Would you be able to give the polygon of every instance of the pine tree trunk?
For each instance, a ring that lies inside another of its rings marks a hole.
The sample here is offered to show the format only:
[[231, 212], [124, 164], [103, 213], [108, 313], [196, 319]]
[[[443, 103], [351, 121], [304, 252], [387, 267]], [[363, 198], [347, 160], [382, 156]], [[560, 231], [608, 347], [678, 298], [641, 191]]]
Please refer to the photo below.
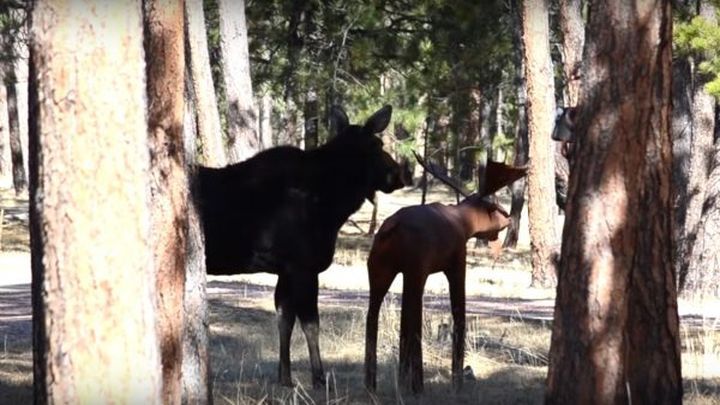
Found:
[[478, 166], [478, 157], [482, 153], [476, 148], [480, 139], [481, 119], [481, 109], [483, 106], [481, 92], [478, 87], [474, 86], [469, 91], [467, 100], [460, 101], [467, 106], [461, 119], [462, 123], [458, 124], [458, 131], [462, 134], [460, 146], [460, 163], [459, 178], [463, 181], [471, 181], [475, 179]]
[[531, 162], [528, 177], [528, 212], [530, 229], [532, 272], [532, 285], [550, 286], [555, 280], [553, 258], [557, 251], [554, 200], [554, 150], [550, 135], [552, 131], [555, 106], [553, 76], [550, 57], [549, 43], [548, 0], [523, 1], [523, 33], [528, 105], [529, 155]]
[[[672, 263], [671, 138], [670, 134], [671, 82], [671, 1], [658, 3], [617, 1], [594, 3], [587, 31], [582, 96], [576, 130], [579, 135], [563, 240], [547, 384], [546, 403], [619, 404], [653, 404], [682, 403], [679, 327], [674, 273]], [[620, 59], [633, 54], [633, 59]]]
[[218, 4], [220, 20], [220, 28], [223, 76], [227, 101], [228, 137], [228, 160], [233, 163], [244, 160], [252, 156], [260, 150], [260, 145], [256, 129], [257, 125], [254, 107], [250, 71], [247, 30], [244, 0], [218, 0]]
[[157, 294], [156, 299], [157, 332], [160, 343], [160, 352], [162, 368], [162, 402], [169, 404], [180, 404], [182, 389], [181, 383], [183, 332], [183, 306], [186, 260], [188, 193], [183, 134], [185, 69], [183, 18], [184, 13], [182, 0], [148, 0], [145, 4], [145, 44], [148, 109], [148, 127], [151, 173], [151, 241], [154, 248], [154, 262]]
[[583, 0], [560, 0], [559, 5], [559, 23], [563, 38], [562, 48], [563, 70], [566, 85], [565, 92], [565, 107], [573, 107], [577, 105], [580, 90], [581, 80], [582, 56], [585, 32], [585, 28], [582, 16], [582, 4]]
[[690, 180], [691, 154], [692, 142], [694, 138], [692, 132], [692, 88], [691, 65], [689, 58], [678, 58], [673, 61], [673, 104], [671, 124], [671, 131], [673, 150], [673, 192], [674, 196], [673, 205], [675, 215], [673, 225], [673, 236], [675, 243], [673, 263], [677, 275], [681, 274], [683, 265], [688, 261], [689, 257], [688, 247], [684, 240], [684, 232], [686, 209], [690, 197], [688, 184]]
[[304, 112], [304, 146], [305, 150], [311, 150], [317, 148], [319, 145], [319, 135], [318, 131], [319, 127], [319, 122], [318, 101], [316, 92], [313, 90], [309, 90], [306, 96]]
[[36, 403], [160, 403], [160, 366], [153, 300], [155, 293], [152, 260], [148, 182], [149, 172], [145, 102], [142, 17], [140, 1], [38, 1], [34, 5], [32, 21], [31, 117], [31, 221], [34, 381]]
[[27, 189], [27, 179], [23, 161], [23, 155], [19, 119], [17, 94], [14, 77], [15, 76], [13, 72], [10, 79], [6, 78], [6, 87], [8, 110], [8, 116], [10, 143], [11, 158], [13, 178], [13, 184], [16, 194], [20, 194]]
[[690, 253], [686, 283], [686, 290], [713, 297], [720, 296], [720, 140], [715, 142], [713, 158], [709, 178], [707, 182], [706, 197], [705, 201], [697, 228], [694, 245]]
[[268, 148], [273, 146], [273, 139], [271, 119], [272, 119], [273, 107], [272, 98], [268, 91], [260, 98], [260, 122], [259, 126], [260, 132], [260, 137], [263, 148]]
[[204, 13], [202, 0], [185, 0], [185, 12], [187, 59], [191, 69], [191, 75], [193, 87], [193, 103], [195, 107], [199, 141], [201, 150], [200, 162], [207, 166], [218, 167], [226, 166], [227, 162], [215, 90], [212, 77], [209, 57]]
[[[184, 318], [182, 356], [182, 404], [199, 404], [212, 403], [212, 383], [209, 360], [208, 318], [204, 242], [197, 206], [193, 201], [198, 201], [196, 183], [191, 181], [189, 189], [192, 198], [188, 205], [187, 220], [187, 239], [185, 257], [186, 268], [183, 306]], [[199, 137], [194, 105], [193, 84], [186, 72], [185, 89], [185, 112], [183, 130], [185, 158], [188, 177], [192, 179], [197, 168], [196, 141]]]
[[[713, 152], [713, 143], [715, 128], [715, 98], [706, 91], [705, 86], [707, 81], [695, 68], [693, 81], [692, 122], [692, 136], [687, 189], [684, 193], [687, 197], [684, 209], [684, 221], [681, 239], [677, 243], [679, 250], [676, 257], [681, 261], [679, 269], [679, 283], [682, 290], [691, 265], [690, 259], [693, 255], [692, 251], [695, 245], [702, 213], [706, 198], [709, 170]], [[715, 8], [708, 0], [700, 3], [699, 15], [712, 23], [716, 23]], [[697, 63], [703, 60], [705, 56], [701, 55], [697, 59]]]
[[[527, 94], [526, 90], [524, 57], [518, 57], [516, 62], [515, 75], [518, 115], [515, 127], [514, 166], [525, 166], [528, 161], [528, 134], [526, 110], [526, 104]], [[503, 247], [516, 247], [519, 235], [521, 216], [525, 200], [526, 180], [524, 176], [511, 185], [511, 209], [510, 213], [511, 223], [507, 230], [505, 239]], [[513, 44], [518, 50], [518, 54], [524, 55], [524, 48], [522, 38], [521, 10], [518, 0], [511, 0], [511, 15], [514, 28]]]
[[[23, 157], [23, 167], [27, 180], [28, 166], [28, 70], [29, 50], [28, 52], [26, 41], [18, 41], [16, 48], [17, 52], [17, 56], [15, 59], [14, 67], [16, 79], [15, 83], [19, 124], [20, 143]], [[14, 12], [16, 20], [20, 20], [24, 17], [20, 15], [21, 11]]]
[[12, 186], [12, 167], [10, 147], [10, 141], [9, 132], [7, 94], [5, 86], [0, 85], [0, 189], [4, 189]]

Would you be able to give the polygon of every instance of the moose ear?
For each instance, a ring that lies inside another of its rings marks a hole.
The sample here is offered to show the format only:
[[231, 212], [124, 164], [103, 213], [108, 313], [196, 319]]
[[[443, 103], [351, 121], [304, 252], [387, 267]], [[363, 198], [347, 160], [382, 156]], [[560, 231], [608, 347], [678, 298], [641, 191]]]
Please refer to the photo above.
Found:
[[364, 128], [368, 130], [373, 134], [380, 133], [386, 129], [390, 122], [392, 113], [392, 108], [390, 105], [386, 105], [373, 114], [366, 122]]
[[344, 131], [349, 125], [349, 119], [343, 108], [337, 105], [332, 105], [330, 112], [330, 118], [334, 124], [336, 130], [336, 134], [340, 134], [344, 132]]

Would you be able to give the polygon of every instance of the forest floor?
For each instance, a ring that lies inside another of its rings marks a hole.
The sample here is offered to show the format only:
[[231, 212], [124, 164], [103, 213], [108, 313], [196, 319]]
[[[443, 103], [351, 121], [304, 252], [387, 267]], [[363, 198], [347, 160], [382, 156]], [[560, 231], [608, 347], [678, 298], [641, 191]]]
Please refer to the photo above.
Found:
[[[366, 203], [341, 231], [334, 265], [320, 276], [321, 351], [328, 378], [326, 390], [311, 389], [307, 348], [300, 328], [296, 327], [291, 347], [295, 388], [280, 387], [276, 382], [278, 334], [273, 303], [274, 275], [264, 274], [208, 278], [211, 342], [211, 361], [214, 399], [217, 404], [283, 403], [332, 404], [363, 403], [439, 403], [526, 404], [542, 403], [555, 290], [529, 288], [530, 270], [526, 215], [521, 225], [519, 248], [504, 250], [496, 261], [484, 247], [472, 247], [468, 255], [466, 372], [464, 389], [455, 394], [450, 387], [450, 339], [446, 331], [451, 323], [446, 280], [437, 273], [428, 280], [424, 302], [423, 350], [425, 369], [425, 393], [419, 397], [406, 394], [398, 390], [396, 378], [400, 308], [401, 275], [393, 284], [381, 310], [378, 351], [378, 395], [370, 395], [363, 387], [364, 336], [368, 289], [365, 261], [372, 239], [366, 235], [372, 206]], [[27, 197], [16, 198], [13, 193], [0, 191], [0, 209], [4, 209], [4, 226], [0, 234], [0, 404], [32, 403], [32, 351]], [[720, 404], [720, 307], [717, 300], [682, 299], [680, 304], [685, 402], [693, 404]], [[419, 190], [403, 190], [390, 195], [380, 195], [379, 222], [402, 206], [420, 203]], [[453, 202], [454, 196], [434, 190], [427, 201]]]

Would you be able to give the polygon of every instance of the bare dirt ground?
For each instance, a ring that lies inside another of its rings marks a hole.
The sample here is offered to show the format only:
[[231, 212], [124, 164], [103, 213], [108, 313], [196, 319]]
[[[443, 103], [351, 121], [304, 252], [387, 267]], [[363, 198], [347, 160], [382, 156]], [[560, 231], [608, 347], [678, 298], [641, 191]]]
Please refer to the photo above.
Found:
[[[341, 231], [334, 265], [320, 277], [321, 348], [329, 381], [326, 391], [309, 389], [309, 363], [304, 338], [299, 327], [294, 332], [292, 350], [295, 390], [276, 385], [277, 349], [278, 339], [272, 300], [275, 276], [264, 274], [208, 278], [208, 291], [211, 325], [211, 354], [215, 403], [439, 403], [542, 403], [555, 291], [529, 288], [529, 262], [526, 223], [518, 249], [506, 250], [498, 260], [493, 260], [485, 248], [472, 248], [469, 254], [467, 284], [468, 300], [467, 373], [464, 390], [457, 395], [450, 390], [450, 339], [447, 331], [450, 320], [447, 284], [442, 275], [433, 275], [426, 286], [423, 342], [426, 388], [424, 396], [408, 396], [397, 389], [395, 378], [401, 277], [395, 280], [381, 312], [379, 347], [379, 386], [377, 395], [371, 395], [362, 388], [365, 309], [367, 305], [368, 285], [364, 262], [372, 239], [364, 233], [368, 229], [371, 206], [367, 203]], [[32, 368], [29, 239], [27, 233], [27, 199], [0, 192], [0, 208], [5, 208], [0, 257], [0, 403], [32, 403]], [[680, 306], [683, 336], [683, 372], [685, 377], [686, 403], [720, 404], [720, 308], [715, 301], [681, 301]], [[418, 190], [406, 190], [390, 196], [380, 195], [380, 221], [402, 206], [420, 202]], [[433, 191], [428, 201], [454, 202], [453, 195]]]

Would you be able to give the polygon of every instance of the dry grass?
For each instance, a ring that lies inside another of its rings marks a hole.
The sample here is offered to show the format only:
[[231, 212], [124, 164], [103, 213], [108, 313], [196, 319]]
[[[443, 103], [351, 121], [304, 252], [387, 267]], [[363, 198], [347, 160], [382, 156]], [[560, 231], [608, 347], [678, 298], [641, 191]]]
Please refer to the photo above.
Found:
[[[472, 248], [469, 253], [467, 286], [469, 301], [466, 365], [473, 370], [460, 394], [450, 389], [450, 340], [445, 331], [451, 323], [447, 298], [447, 283], [442, 275], [433, 275], [427, 283], [423, 334], [426, 392], [421, 396], [412, 396], [399, 391], [396, 382], [401, 276], [395, 281], [381, 311], [378, 348], [378, 392], [373, 397], [363, 388], [364, 335], [368, 285], [365, 261], [371, 240], [366, 233], [371, 206], [366, 204], [341, 233], [334, 265], [319, 278], [324, 291], [320, 297], [321, 328], [321, 349], [326, 370], [329, 374], [326, 390], [314, 390], [308, 386], [310, 379], [307, 349], [301, 329], [297, 326], [292, 342], [293, 376], [298, 384], [293, 390], [276, 384], [278, 335], [272, 299], [275, 276], [263, 274], [231, 277], [211, 277], [209, 285], [211, 320], [211, 355], [215, 401], [219, 404], [321, 404], [389, 403], [426, 404], [444, 403], [519, 404], [542, 402], [550, 334], [547, 320], [551, 314], [553, 290], [529, 290], [529, 266], [526, 226], [519, 249], [506, 251], [500, 260], [493, 261], [483, 248]], [[32, 402], [32, 356], [29, 313], [29, 261], [26, 253], [0, 253], [0, 296], [0, 403], [24, 404]], [[720, 314], [718, 301], [681, 301], [685, 402], [692, 404], [720, 404], [720, 326], [717, 321], [701, 314]], [[7, 207], [2, 238], [2, 251], [28, 252], [27, 197], [17, 198], [8, 192], [0, 194], [0, 207]], [[379, 222], [401, 206], [419, 203], [419, 191], [403, 191], [390, 196], [380, 194]], [[428, 201], [455, 202], [452, 195], [435, 191], [429, 195]]]
[[436, 403], [450, 400], [454, 403], [541, 403], [550, 331], [547, 326], [515, 319], [469, 317], [468, 324], [466, 365], [472, 370], [462, 391], [456, 395], [450, 387], [450, 337], [444, 332], [451, 321], [448, 313], [426, 310], [423, 331], [423, 346], [426, 388], [423, 396], [415, 396], [399, 391], [395, 377], [398, 353], [399, 307], [397, 296], [391, 295], [384, 305], [380, 317], [378, 353], [378, 389], [376, 395], [370, 395], [363, 387], [363, 374], [365, 309], [359, 306], [323, 306], [321, 313], [321, 347], [328, 380], [327, 390], [313, 390], [304, 385], [310, 382], [308, 354], [301, 329], [297, 326], [292, 343], [294, 379], [297, 383], [296, 389], [279, 387], [276, 383], [277, 361], [277, 333], [271, 301], [239, 299], [235, 306], [219, 301], [212, 302], [212, 335], [215, 401], [221, 404], [287, 403], [324, 403], [343, 404], [366, 403]]
[[0, 223], [0, 251], [29, 251], [28, 212], [27, 214], [28, 198], [26, 193], [18, 196], [12, 191], [0, 189], [0, 219], [3, 223]]

